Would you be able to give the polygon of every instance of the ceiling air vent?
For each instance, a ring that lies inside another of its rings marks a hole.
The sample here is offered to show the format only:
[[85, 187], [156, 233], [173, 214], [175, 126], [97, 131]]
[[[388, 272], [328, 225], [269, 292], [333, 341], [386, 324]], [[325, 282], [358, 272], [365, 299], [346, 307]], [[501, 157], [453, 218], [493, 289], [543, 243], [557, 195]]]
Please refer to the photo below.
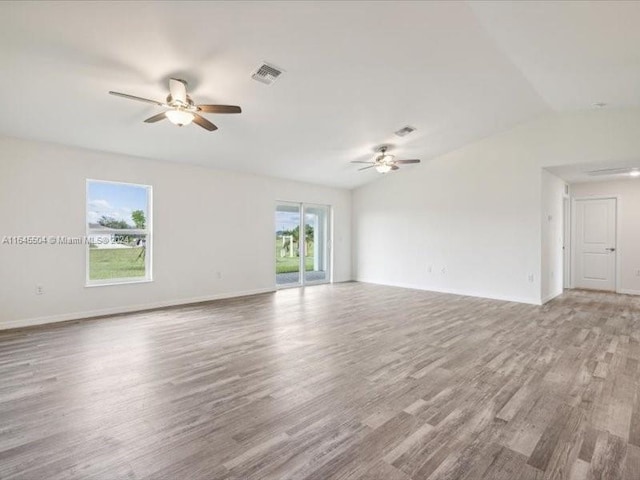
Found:
[[398, 136], [403, 137], [415, 131], [417, 129], [414, 127], [410, 126], [406, 126], [395, 132], [393, 133]]
[[264, 62], [253, 72], [251, 76], [254, 80], [258, 81], [267, 85], [271, 85], [277, 80], [284, 70], [281, 69], [271, 64]]

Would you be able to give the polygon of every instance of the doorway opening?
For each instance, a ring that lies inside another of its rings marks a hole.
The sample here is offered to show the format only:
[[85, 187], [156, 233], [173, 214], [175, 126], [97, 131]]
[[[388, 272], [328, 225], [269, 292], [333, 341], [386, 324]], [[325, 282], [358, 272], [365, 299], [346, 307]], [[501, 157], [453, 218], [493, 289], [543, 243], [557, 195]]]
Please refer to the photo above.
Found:
[[280, 202], [276, 205], [275, 216], [275, 266], [276, 286], [282, 288], [324, 283], [330, 282], [330, 218], [331, 210], [330, 206], [288, 202]]

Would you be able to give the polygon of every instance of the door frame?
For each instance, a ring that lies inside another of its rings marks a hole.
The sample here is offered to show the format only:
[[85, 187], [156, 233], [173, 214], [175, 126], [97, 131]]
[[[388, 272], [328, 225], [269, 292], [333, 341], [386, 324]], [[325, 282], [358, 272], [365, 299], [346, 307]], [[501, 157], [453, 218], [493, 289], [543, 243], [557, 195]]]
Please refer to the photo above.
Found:
[[572, 250], [571, 246], [572, 238], [572, 216], [571, 212], [572, 206], [572, 200], [569, 195], [563, 195], [563, 224], [562, 228], [563, 232], [563, 289], [568, 289], [572, 288], [572, 256], [571, 254]]
[[612, 195], [593, 195], [574, 197], [571, 198], [571, 231], [570, 254], [571, 261], [570, 266], [571, 275], [569, 288], [575, 288], [575, 281], [573, 273], [576, 271], [576, 261], [575, 254], [577, 250], [576, 243], [577, 218], [576, 211], [576, 204], [578, 201], [599, 200], [613, 199], [616, 200], [615, 211], [615, 233], [616, 237], [615, 254], [615, 273], [614, 277], [615, 285], [614, 293], [620, 293], [620, 275], [621, 253], [619, 249], [619, 240], [621, 232], [621, 227], [619, 222], [621, 206], [621, 200], [619, 195], [616, 194]]
[[[325, 276], [325, 280], [306, 281], [306, 270], [301, 271], [301, 286], [315, 285], [332, 283], [333, 279], [333, 257], [332, 253], [333, 211], [331, 205], [317, 203], [303, 202], [301, 205], [301, 231], [306, 232], [304, 227], [306, 210], [307, 207], [321, 207], [327, 209], [325, 236], [324, 243], [326, 251], [326, 259], [325, 263], [326, 267]], [[301, 266], [304, 266], [304, 259], [301, 259]], [[306, 239], [306, 233], [303, 233], [303, 234]]]
[[[299, 272], [298, 282], [294, 283], [282, 284], [279, 285], [276, 280], [276, 275], [275, 271], [276, 263], [275, 265], [275, 258], [271, 268], [275, 268], [272, 272], [276, 290], [282, 289], [293, 288], [297, 288], [303, 286], [303, 272], [300, 272], [300, 259], [299, 262]], [[283, 200], [281, 201], [276, 201], [273, 207], [272, 212], [277, 212], [278, 206], [283, 205], [287, 205], [296, 206], [299, 208], [299, 212], [300, 218], [303, 218], [302, 202]], [[276, 252], [277, 244], [277, 236], [273, 235], [273, 246], [271, 250], [274, 254]]]
[[[326, 253], [327, 258], [326, 263], [326, 280], [306, 281], [304, 256], [299, 257], [299, 281], [295, 283], [278, 285], [276, 282], [275, 288], [278, 290], [324, 284], [333, 283], [333, 207], [327, 204], [284, 200], [275, 200], [273, 212], [280, 205], [297, 205], [300, 210], [300, 231], [305, 239], [305, 207], [327, 207], [327, 219], [325, 243]], [[277, 245], [277, 241], [274, 235], [272, 251], [275, 252]], [[274, 282], [277, 274], [274, 273]]]

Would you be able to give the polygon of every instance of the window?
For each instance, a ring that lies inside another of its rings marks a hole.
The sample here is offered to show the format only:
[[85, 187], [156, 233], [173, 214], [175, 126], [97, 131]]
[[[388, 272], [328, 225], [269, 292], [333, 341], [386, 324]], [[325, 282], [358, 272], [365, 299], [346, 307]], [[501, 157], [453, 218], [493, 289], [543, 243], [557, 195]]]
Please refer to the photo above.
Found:
[[151, 199], [151, 186], [94, 180], [87, 180], [86, 213], [87, 253], [86, 282], [87, 286], [152, 281], [152, 260]]

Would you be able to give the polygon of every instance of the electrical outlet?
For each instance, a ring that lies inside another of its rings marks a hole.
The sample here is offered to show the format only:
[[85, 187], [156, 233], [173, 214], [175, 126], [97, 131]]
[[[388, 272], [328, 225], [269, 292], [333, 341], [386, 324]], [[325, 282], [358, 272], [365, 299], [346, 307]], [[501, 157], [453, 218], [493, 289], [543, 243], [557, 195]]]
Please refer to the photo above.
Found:
[[640, 277], [640, 270], [637, 270], [636, 272], [636, 276]]
[[441, 272], [442, 275], [445, 275], [446, 273], [446, 267], [442, 267]]
[[35, 290], [35, 294], [38, 295], [43, 295], [44, 293], [44, 287], [41, 285], [36, 285]]
[[216, 271], [216, 275], [217, 279], [222, 279], [222, 273], [218, 271], [217, 273]]
[[534, 281], [534, 275], [529, 273], [528, 278], [529, 283], [533, 283]]
[[427, 267], [427, 271], [428, 273], [432, 273], [433, 267], [432, 269], [432, 265], [428, 265]]

